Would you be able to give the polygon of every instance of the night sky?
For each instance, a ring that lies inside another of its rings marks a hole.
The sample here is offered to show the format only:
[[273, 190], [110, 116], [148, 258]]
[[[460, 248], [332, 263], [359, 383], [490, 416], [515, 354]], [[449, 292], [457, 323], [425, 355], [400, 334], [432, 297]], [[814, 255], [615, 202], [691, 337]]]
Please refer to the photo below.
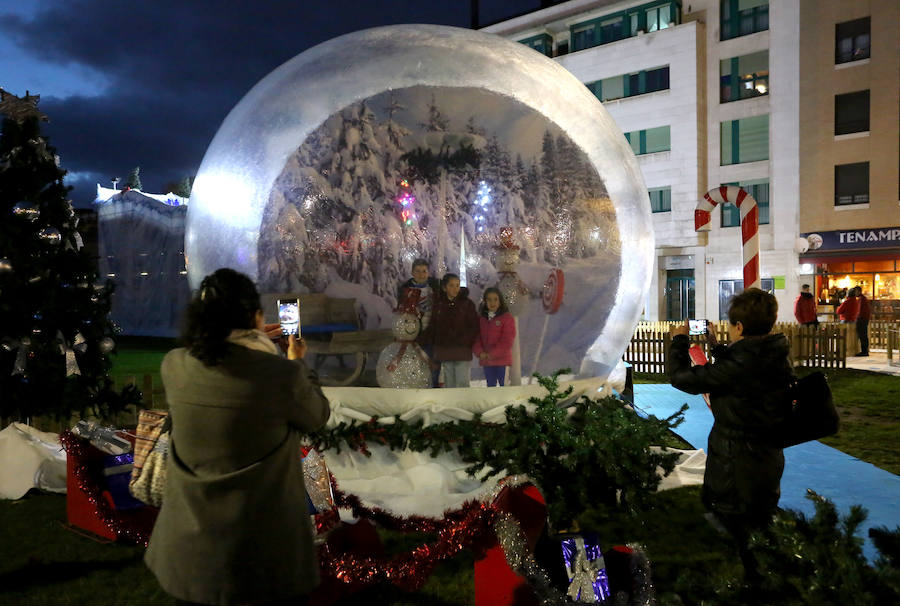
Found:
[[[165, 185], [196, 173], [208, 145], [226, 115], [256, 83], [281, 64], [310, 47], [337, 36], [365, 28], [400, 23], [427, 23], [471, 27], [470, 0], [332, 0], [323, 2], [271, 0], [0, 0], [0, 87], [20, 97], [28, 90], [41, 95], [40, 109], [51, 119], [42, 129], [60, 154], [68, 185], [75, 186], [71, 196], [77, 207], [88, 207], [95, 196], [97, 183], [110, 188], [112, 176], [124, 179], [133, 167], [139, 166], [145, 191], [162, 194]], [[479, 22], [483, 25], [539, 7], [540, 0], [480, 0]]]

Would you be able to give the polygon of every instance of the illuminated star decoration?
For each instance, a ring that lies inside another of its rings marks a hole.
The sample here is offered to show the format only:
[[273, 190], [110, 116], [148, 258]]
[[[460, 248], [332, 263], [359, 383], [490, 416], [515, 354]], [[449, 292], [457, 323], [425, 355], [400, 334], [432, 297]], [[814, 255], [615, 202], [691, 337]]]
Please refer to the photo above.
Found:
[[400, 182], [401, 191], [397, 200], [401, 207], [400, 213], [402, 221], [405, 226], [412, 226], [417, 218], [414, 207], [416, 199], [410, 190], [409, 180], [403, 179]]
[[20, 98], [13, 94], [7, 92], [0, 87], [0, 114], [4, 115], [16, 122], [20, 123], [33, 116], [42, 121], [49, 122], [49, 118], [36, 107], [40, 99], [40, 95], [31, 95], [26, 89], [26, 94], [24, 98]]

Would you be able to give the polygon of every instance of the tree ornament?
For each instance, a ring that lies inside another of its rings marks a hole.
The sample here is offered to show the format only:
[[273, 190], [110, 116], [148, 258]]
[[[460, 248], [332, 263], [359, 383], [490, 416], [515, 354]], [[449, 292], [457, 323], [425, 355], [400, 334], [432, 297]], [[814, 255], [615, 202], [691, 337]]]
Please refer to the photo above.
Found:
[[57, 331], [57, 341], [60, 353], [65, 356], [66, 368], [66, 376], [77, 375], [81, 374], [76, 358], [75, 353], [79, 346], [84, 344], [84, 338], [80, 333], [76, 334], [73, 344], [73, 347], [69, 347], [61, 331]]
[[26, 361], [29, 356], [31, 348], [31, 339], [27, 337], [23, 337], [18, 346], [18, 351], [11, 375], [24, 375], [25, 371]]
[[112, 352], [115, 347], [115, 343], [111, 337], [105, 337], [99, 341], [99, 350], [105, 354]]
[[62, 238], [60, 233], [58, 229], [51, 227], [43, 227], [38, 233], [39, 238], [43, 241], [47, 243], [52, 245], [56, 245], [60, 243]]
[[39, 209], [31, 203], [27, 201], [23, 201], [18, 203], [13, 207], [12, 211], [14, 215], [21, 217], [29, 221], [34, 222], [38, 217], [40, 213]]
[[3, 274], [11, 272], [13, 268], [12, 262], [8, 258], [0, 258], [0, 274]]

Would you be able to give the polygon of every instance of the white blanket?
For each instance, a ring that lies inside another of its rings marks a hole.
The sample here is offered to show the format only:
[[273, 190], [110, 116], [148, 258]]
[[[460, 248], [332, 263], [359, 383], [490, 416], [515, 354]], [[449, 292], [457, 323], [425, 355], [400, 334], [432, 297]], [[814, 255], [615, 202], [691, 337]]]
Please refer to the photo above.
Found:
[[20, 423], [13, 423], [0, 432], [0, 499], [20, 499], [30, 488], [38, 488], [48, 491], [62, 493], [66, 493], [66, 454], [59, 442], [57, 434], [37, 430], [30, 426]]

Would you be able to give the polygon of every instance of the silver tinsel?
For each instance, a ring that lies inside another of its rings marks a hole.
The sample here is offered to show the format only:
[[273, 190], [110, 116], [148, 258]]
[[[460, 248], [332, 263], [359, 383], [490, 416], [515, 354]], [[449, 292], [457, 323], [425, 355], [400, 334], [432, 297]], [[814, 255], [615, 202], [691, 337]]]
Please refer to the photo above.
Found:
[[550, 579], [546, 572], [535, 560], [533, 556], [529, 551], [524, 534], [515, 518], [510, 513], [501, 513], [494, 524], [494, 530], [499, 544], [503, 550], [507, 563], [511, 569], [525, 578], [537, 597], [539, 604], [546, 606], [558, 606], [569, 605], [573, 603], [561, 592], [552, 586]]

